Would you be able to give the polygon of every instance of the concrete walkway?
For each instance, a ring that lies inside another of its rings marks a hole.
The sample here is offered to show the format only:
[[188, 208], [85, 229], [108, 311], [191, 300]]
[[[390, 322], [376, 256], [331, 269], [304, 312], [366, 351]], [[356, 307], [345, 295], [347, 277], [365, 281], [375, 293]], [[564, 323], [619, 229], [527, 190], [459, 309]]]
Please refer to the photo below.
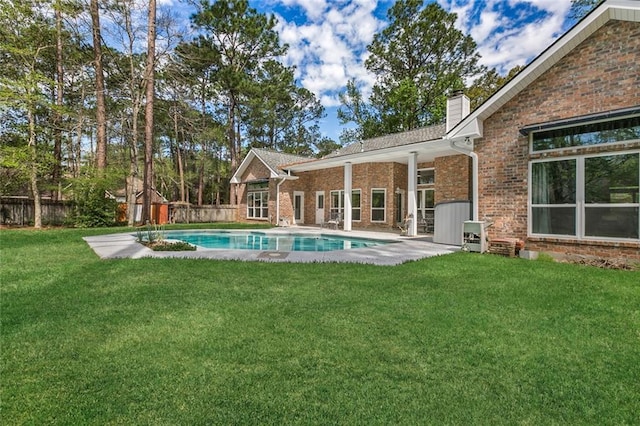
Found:
[[83, 238], [101, 259], [126, 258], [203, 258], [207, 259], [282, 262], [302, 263], [321, 262], [358, 263], [381, 265], [396, 265], [406, 262], [450, 253], [460, 250], [461, 247], [431, 243], [430, 238], [424, 236], [408, 237], [390, 233], [363, 231], [352, 231], [348, 232], [308, 227], [291, 227], [259, 230], [266, 234], [281, 234], [332, 235], [371, 239], [380, 239], [393, 243], [366, 248], [331, 251], [326, 252], [278, 251], [211, 249], [198, 247], [196, 251], [154, 251], [137, 242], [135, 233], [125, 233], [87, 237]]

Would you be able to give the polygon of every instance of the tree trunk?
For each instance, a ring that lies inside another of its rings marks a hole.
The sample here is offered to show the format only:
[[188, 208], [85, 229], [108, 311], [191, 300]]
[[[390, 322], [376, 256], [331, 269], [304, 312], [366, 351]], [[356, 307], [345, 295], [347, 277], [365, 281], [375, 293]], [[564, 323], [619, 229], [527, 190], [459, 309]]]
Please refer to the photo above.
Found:
[[[228, 136], [230, 152], [230, 171], [231, 177], [236, 172], [239, 165], [239, 151], [236, 147], [235, 122], [235, 100], [233, 96], [230, 96], [229, 114], [228, 123]], [[230, 185], [230, 194], [229, 201], [231, 205], [237, 205], [237, 193], [235, 185]]]
[[174, 112], [174, 129], [176, 148], [176, 159], [179, 176], [180, 189], [180, 202], [186, 202], [185, 191], [185, 183], [184, 168], [183, 164], [180, 144], [179, 140], [178, 119], [178, 109], [176, 105]]
[[[205, 162], [203, 157], [200, 161], [198, 175], [198, 184], [197, 201], [197, 205], [199, 206], [203, 206], [204, 188], [205, 184], [204, 179], [204, 172]], [[202, 154], [204, 158], [204, 151]]]
[[143, 202], [143, 221], [147, 221], [151, 222], [151, 202], [153, 182], [153, 123], [154, 101], [154, 75], [155, 65], [156, 11], [156, 0], [150, 0], [148, 14], [148, 38], [147, 59], [145, 72], [146, 88], [145, 123], [144, 183], [143, 184], [144, 193]]
[[96, 157], [96, 166], [98, 170], [103, 171], [106, 169], [107, 159], [106, 121], [105, 91], [102, 58], [102, 51], [101, 47], [102, 41], [99, 15], [98, 0], [91, 0], [90, 8], [92, 23], [94, 62], [96, 77], [96, 120], [97, 124]]
[[54, 161], [52, 177], [52, 182], [56, 188], [52, 190], [52, 198], [57, 201], [61, 196], [59, 188], [60, 184], [62, 164], [62, 118], [61, 111], [63, 103], [63, 93], [64, 81], [62, 29], [62, 20], [61, 5], [58, 1], [55, 9], [56, 31], [56, 72], [57, 76], [56, 87], [56, 103], [57, 109], [54, 114]]
[[35, 125], [35, 118], [31, 107], [29, 107], [28, 116], [29, 134], [30, 162], [31, 160], [30, 175], [30, 184], [32, 193], [34, 200], [34, 227], [38, 229], [42, 227], [42, 212], [40, 194], [38, 186], [38, 166]]

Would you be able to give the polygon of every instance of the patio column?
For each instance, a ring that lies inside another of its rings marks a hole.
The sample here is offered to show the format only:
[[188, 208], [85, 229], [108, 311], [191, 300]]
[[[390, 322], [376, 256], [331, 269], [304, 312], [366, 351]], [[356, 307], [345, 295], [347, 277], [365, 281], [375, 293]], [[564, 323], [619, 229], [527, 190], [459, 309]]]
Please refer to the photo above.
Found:
[[410, 152], [408, 159], [408, 185], [407, 200], [408, 204], [407, 215], [411, 215], [413, 219], [410, 223], [407, 229], [407, 236], [417, 236], [417, 152]]
[[344, 213], [343, 222], [343, 231], [352, 231], [352, 163], [348, 162], [344, 166], [344, 194], [343, 209]]

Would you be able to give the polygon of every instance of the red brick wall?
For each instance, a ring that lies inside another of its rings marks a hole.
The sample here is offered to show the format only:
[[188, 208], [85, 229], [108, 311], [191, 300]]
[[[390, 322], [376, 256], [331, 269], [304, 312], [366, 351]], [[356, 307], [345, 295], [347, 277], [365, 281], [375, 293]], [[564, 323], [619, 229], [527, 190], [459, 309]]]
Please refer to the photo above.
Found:
[[434, 195], [436, 204], [445, 201], [449, 201], [470, 200], [470, 187], [471, 181], [470, 179], [471, 161], [469, 157], [465, 155], [453, 155], [455, 156], [439, 157], [435, 159], [435, 191]]
[[[398, 187], [407, 193], [407, 165], [389, 162], [387, 163], [376, 163], [354, 164], [352, 168], [352, 188], [361, 190], [361, 220], [352, 224], [357, 228], [380, 227], [393, 228], [396, 224], [396, 201], [395, 192]], [[344, 184], [344, 170], [342, 166], [329, 169], [299, 173], [296, 180], [288, 180], [280, 185], [280, 217], [293, 218], [293, 191], [304, 191], [304, 224], [314, 224], [316, 211], [316, 191], [323, 191], [325, 195], [325, 220], [329, 220], [330, 210], [330, 191], [342, 189]], [[418, 168], [436, 168], [435, 196], [437, 201], [469, 199], [469, 158], [463, 155], [437, 158], [434, 162], [418, 164]], [[386, 222], [371, 222], [371, 192], [373, 188], [386, 188]], [[245, 181], [268, 178], [271, 171], [260, 161], [255, 158], [241, 178]], [[277, 223], [276, 212], [277, 186], [278, 180], [273, 178], [269, 184], [269, 214], [273, 224]], [[245, 184], [239, 184], [238, 189], [238, 221], [249, 221], [246, 216], [247, 193]], [[406, 213], [407, 201], [405, 196], [402, 210]]]
[[[475, 149], [479, 157], [479, 200], [480, 218], [494, 224], [488, 229], [491, 238], [507, 237], [527, 238], [528, 168], [529, 160], [540, 156], [529, 156], [529, 139], [519, 134], [519, 128], [527, 125], [618, 109], [640, 104], [640, 23], [611, 21], [581, 44], [484, 122], [484, 137], [476, 142]], [[640, 258], [639, 244], [634, 245], [629, 249], [613, 244], [590, 245], [586, 242], [531, 239], [527, 244], [527, 249], [565, 251], [570, 250], [575, 253], [606, 253], [610, 256], [625, 253]], [[575, 149], [571, 153], [587, 153], [589, 149]], [[589, 148], [602, 151], [603, 147]], [[617, 148], [604, 147], [609, 151]]]

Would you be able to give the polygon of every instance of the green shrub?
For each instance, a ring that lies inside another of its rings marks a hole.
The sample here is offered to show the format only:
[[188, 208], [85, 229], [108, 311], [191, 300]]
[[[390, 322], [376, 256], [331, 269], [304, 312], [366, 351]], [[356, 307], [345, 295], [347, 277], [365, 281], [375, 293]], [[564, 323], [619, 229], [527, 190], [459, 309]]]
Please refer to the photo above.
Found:
[[116, 223], [118, 204], [116, 200], [107, 196], [108, 190], [111, 189], [106, 179], [92, 178], [78, 180], [74, 189], [74, 207], [71, 219], [72, 224], [77, 227], [97, 227], [114, 226]]
[[180, 241], [171, 242], [167, 241], [162, 241], [147, 245], [153, 250], [156, 251], [195, 251], [196, 247], [186, 242]]

